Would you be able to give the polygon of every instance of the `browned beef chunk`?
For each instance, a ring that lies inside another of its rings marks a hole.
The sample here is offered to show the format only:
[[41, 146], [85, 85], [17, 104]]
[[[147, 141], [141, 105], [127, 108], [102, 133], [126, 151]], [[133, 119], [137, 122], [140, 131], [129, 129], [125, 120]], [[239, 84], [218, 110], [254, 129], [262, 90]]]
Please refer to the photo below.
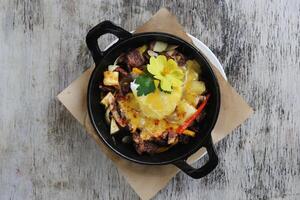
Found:
[[185, 56], [181, 53], [178, 52], [176, 56], [176, 61], [177, 61], [179, 66], [184, 66], [186, 64], [186, 60]]
[[117, 64], [122, 63], [124, 63], [126, 60], [126, 54], [125, 53], [121, 53], [119, 57], [118, 56]]
[[187, 144], [189, 143], [190, 137], [186, 135], [181, 134], [178, 136], [178, 140], [180, 143]]
[[115, 91], [115, 88], [110, 86], [105, 86], [101, 84], [100, 83], [99, 88], [104, 92], [111, 92]]
[[128, 76], [129, 77], [125, 77], [120, 80], [120, 93], [123, 95], [121, 96], [125, 96], [128, 92], [129, 93], [131, 89], [130, 88], [130, 83], [132, 80], [132, 78]]
[[149, 49], [152, 50], [154, 49], [154, 44], [155, 46], [156, 41], [152, 41], [149, 45]]
[[118, 105], [116, 101], [112, 101], [114, 102], [109, 102], [109, 108], [114, 119], [120, 127], [124, 127], [127, 126], [127, 122], [125, 118], [123, 117]]
[[149, 154], [153, 154], [159, 151], [159, 147], [160, 146], [150, 141], [145, 141], [140, 138], [140, 134], [138, 133], [133, 133], [133, 139], [135, 148], [138, 154], [149, 153]]
[[125, 77], [129, 75], [129, 73], [127, 71], [120, 67], [118, 67], [114, 70], [118, 72], [123, 76], [125, 76]]
[[177, 61], [175, 62], [177, 62], [179, 66], [183, 66], [185, 65], [187, 60], [185, 56], [181, 53], [175, 49], [176, 50], [169, 51], [165, 53], [165, 56], [169, 59], [173, 59]]
[[168, 133], [170, 132], [166, 131], [164, 132], [163, 132], [161, 136], [152, 138], [151, 141], [154, 141], [152, 142], [160, 146], [168, 146]]
[[131, 51], [126, 55], [127, 60], [127, 64], [132, 67], [137, 67], [142, 66], [145, 62], [145, 60], [142, 54], [140, 54], [140, 52], [136, 49], [135, 49]]
[[133, 139], [136, 150], [139, 154], [148, 153], [150, 154], [159, 153], [161, 152], [161, 147], [169, 147], [172, 145], [177, 143], [178, 141], [178, 134], [172, 131], [165, 131], [161, 136], [153, 138], [150, 140], [142, 140], [139, 133], [133, 133]]

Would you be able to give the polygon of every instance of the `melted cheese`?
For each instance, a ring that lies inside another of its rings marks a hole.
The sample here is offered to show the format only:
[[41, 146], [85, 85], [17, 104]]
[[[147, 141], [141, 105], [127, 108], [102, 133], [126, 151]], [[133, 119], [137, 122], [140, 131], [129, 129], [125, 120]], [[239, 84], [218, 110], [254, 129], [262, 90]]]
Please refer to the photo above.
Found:
[[183, 86], [179, 87], [177, 87], [173, 89], [173, 90], [170, 94], [162, 91], [159, 90], [161, 89], [156, 88], [154, 92], [149, 94], [145, 96], [137, 96], [137, 93], [136, 88], [131, 88], [135, 97], [135, 98], [139, 105], [140, 109], [144, 115], [150, 118], [155, 119], [161, 120], [162, 119], [174, 112], [182, 96], [183, 90]]
[[[125, 98], [118, 101], [120, 108], [122, 112], [125, 116], [128, 121], [129, 126], [132, 132], [135, 132], [138, 128], [141, 132], [140, 135], [143, 140], [148, 140], [153, 137], [157, 137], [167, 130], [171, 129], [175, 130], [188, 118], [196, 111], [195, 107], [197, 103], [192, 102], [197, 95], [192, 97], [190, 101], [188, 94], [189, 87], [193, 87], [192, 82], [198, 80], [198, 75], [193, 69], [189, 68], [186, 71], [185, 83], [183, 87], [173, 91], [173, 95], [168, 94], [157, 91], [146, 96], [136, 97], [138, 96], [134, 95], [136, 91], [133, 91], [133, 93], [128, 93]], [[181, 96], [183, 92], [185, 95]]]
[[120, 108], [123, 113], [128, 121], [130, 127], [133, 132], [137, 130], [137, 129], [141, 130], [141, 138], [144, 140], [148, 140], [152, 137], [156, 137], [160, 136], [163, 132], [169, 129], [175, 129], [179, 126], [178, 125], [177, 123], [171, 123], [168, 121], [164, 119], [159, 120], [146, 117], [141, 111], [138, 103], [136, 99], [131, 92], [127, 94], [126, 98], [119, 101]]

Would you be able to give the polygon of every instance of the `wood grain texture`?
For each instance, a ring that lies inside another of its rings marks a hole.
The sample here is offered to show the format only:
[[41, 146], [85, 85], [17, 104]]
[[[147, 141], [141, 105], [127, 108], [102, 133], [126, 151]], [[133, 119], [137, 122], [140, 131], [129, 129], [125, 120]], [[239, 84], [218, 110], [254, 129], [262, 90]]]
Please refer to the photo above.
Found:
[[[109, 19], [130, 31], [147, 20], [162, 6], [169, 8], [190, 33], [199, 38], [212, 49], [224, 66], [229, 81], [256, 111], [254, 116], [216, 146], [221, 162], [215, 171], [202, 180], [193, 180], [182, 173], [178, 174], [154, 199], [300, 199], [300, 95], [300, 0], [284, 0], [268, 1], [254, 0], [176, 1], [80, 0], [49, 1], [43, 0], [1, 0], [0, 5], [0, 157], [0, 199], [138, 199], [137, 195], [117, 172], [116, 168], [99, 150], [97, 146], [85, 133], [83, 129], [54, 97], [84, 71], [93, 62], [85, 46], [84, 39], [88, 29], [104, 19]], [[102, 48], [113, 39], [110, 35], [101, 40]]]

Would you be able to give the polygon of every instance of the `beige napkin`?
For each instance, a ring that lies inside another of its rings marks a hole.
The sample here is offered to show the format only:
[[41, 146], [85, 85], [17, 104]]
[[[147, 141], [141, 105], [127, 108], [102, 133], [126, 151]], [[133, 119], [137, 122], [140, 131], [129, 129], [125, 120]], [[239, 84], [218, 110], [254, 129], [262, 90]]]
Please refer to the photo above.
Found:
[[[145, 200], [150, 199], [166, 185], [172, 177], [174, 177], [179, 170], [172, 165], [158, 166], [147, 166], [134, 163], [121, 158], [106, 147], [99, 138], [92, 126], [87, 113], [87, 105], [86, 98], [88, 81], [93, 70], [93, 66], [87, 70], [76, 80], [72, 83], [58, 95], [58, 99], [86, 129], [88, 134], [95, 140], [102, 150], [116, 165], [119, 171], [125, 178], [138, 195]], [[247, 104], [224, 79], [217, 69], [213, 67], [219, 81], [221, 92], [221, 111], [216, 125], [212, 133], [214, 142], [216, 142], [222, 139], [251, 115], [253, 111]], [[151, 31], [166, 32], [178, 36], [191, 43], [191, 39], [186, 35], [181, 25], [177, 22], [176, 18], [163, 8], [158, 11], [150, 20], [136, 30], [136, 32], [147, 32]], [[200, 158], [205, 152], [201, 149], [189, 158], [190, 163], [194, 162]]]

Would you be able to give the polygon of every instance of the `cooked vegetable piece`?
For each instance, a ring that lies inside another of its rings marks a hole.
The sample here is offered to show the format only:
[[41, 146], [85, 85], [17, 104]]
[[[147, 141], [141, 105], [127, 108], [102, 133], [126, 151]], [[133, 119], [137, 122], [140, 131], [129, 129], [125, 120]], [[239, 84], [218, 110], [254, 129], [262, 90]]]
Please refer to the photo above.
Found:
[[169, 130], [168, 137], [168, 144], [172, 144], [172, 145], [177, 143], [178, 141], [178, 134], [174, 133], [176, 132], [170, 131]]
[[153, 51], [158, 52], [162, 52], [166, 50], [168, 45], [167, 43], [159, 41], [156, 41], [153, 48]]
[[200, 115], [202, 111], [205, 107], [207, 103], [210, 96], [210, 95], [209, 93], [206, 97], [206, 98], [201, 104], [195, 113], [189, 118], [180, 126], [179, 126], [176, 131], [179, 135], [180, 134], [189, 127], [196, 118]]
[[127, 135], [123, 137], [122, 140], [123, 143], [128, 144], [132, 142], [132, 138], [129, 136]]
[[110, 134], [114, 134], [120, 130], [115, 120], [113, 119], [111, 119], [110, 130]]
[[119, 72], [112, 71], [114, 72], [109, 71], [105, 71], [104, 74], [103, 84], [107, 86], [118, 86], [119, 84], [119, 80], [118, 82], [119, 76]]
[[195, 107], [197, 107], [198, 103], [200, 99], [200, 96], [202, 95], [198, 95], [194, 93], [187, 93], [184, 95], [184, 99], [190, 104]]
[[202, 81], [191, 81], [189, 89], [188, 93], [189, 92], [194, 93], [198, 95], [199, 95], [203, 94], [206, 90], [205, 83]]
[[105, 105], [106, 108], [109, 106], [110, 102], [113, 102], [115, 98], [111, 92], [107, 93], [107, 94], [101, 101], [102, 104]]
[[132, 70], [132, 73], [136, 75], [139, 75], [143, 73], [143, 71], [138, 68], [134, 67]]
[[165, 55], [169, 57], [169, 58], [173, 58], [174, 60], [175, 56], [175, 51], [173, 50], [169, 50], [165, 52]]
[[107, 108], [105, 114], [105, 118], [108, 124], [109, 122], [110, 124], [111, 119], [110, 118], [110, 110], [108, 109]]
[[205, 83], [201, 81], [189, 81], [185, 86], [187, 91], [185, 92], [184, 97], [184, 98], [187, 102], [195, 107], [198, 103], [202, 94], [206, 91]]
[[157, 53], [151, 50], [148, 50], [147, 52], [150, 57], [157, 57], [159, 55]]
[[178, 45], [168, 45], [166, 51], [170, 51], [175, 49], [178, 48]]
[[119, 126], [124, 127], [127, 125], [126, 121], [122, 118], [116, 109], [112, 109], [111, 111], [113, 119], [116, 121]]
[[182, 134], [193, 137], [195, 136], [195, 132], [187, 129], [183, 131]]
[[109, 65], [108, 68], [109, 71], [113, 71], [120, 66], [117, 65], [118, 61], [122, 56], [120, 55], [121, 56], [117, 57], [113, 64], [114, 65]]
[[193, 59], [194, 60], [187, 60], [186, 65], [188, 69], [190, 69], [194, 70], [197, 74], [201, 73], [201, 67], [197, 61]]
[[127, 124], [125, 122], [124, 118], [123, 120], [122, 118], [118, 112], [116, 106], [116, 100], [114, 96], [113, 96], [111, 92], [109, 92], [101, 101], [102, 104], [105, 105], [106, 109], [110, 111], [108, 112], [111, 112], [113, 119], [120, 125], [118, 126], [125, 127]]
[[112, 72], [113, 71], [120, 66], [116, 65], [109, 65], [108, 68], [108, 70]]
[[[112, 99], [114, 100], [109, 102], [109, 108], [107, 109], [110, 109], [113, 119], [116, 121], [119, 126], [124, 127], [127, 125], [126, 120], [122, 118], [122, 117], [119, 112], [117, 108], [117, 104], [115, 99]], [[111, 100], [110, 98], [109, 100]]]
[[138, 51], [141, 53], [139, 54], [143, 54], [147, 49], [148, 48], [147, 45], [144, 45], [140, 47], [139, 46]]
[[186, 101], [185, 100], [181, 100], [179, 104], [177, 106], [176, 111], [178, 118], [179, 120], [180, 118], [181, 123], [182, 123], [192, 115], [196, 112], [196, 109]]

